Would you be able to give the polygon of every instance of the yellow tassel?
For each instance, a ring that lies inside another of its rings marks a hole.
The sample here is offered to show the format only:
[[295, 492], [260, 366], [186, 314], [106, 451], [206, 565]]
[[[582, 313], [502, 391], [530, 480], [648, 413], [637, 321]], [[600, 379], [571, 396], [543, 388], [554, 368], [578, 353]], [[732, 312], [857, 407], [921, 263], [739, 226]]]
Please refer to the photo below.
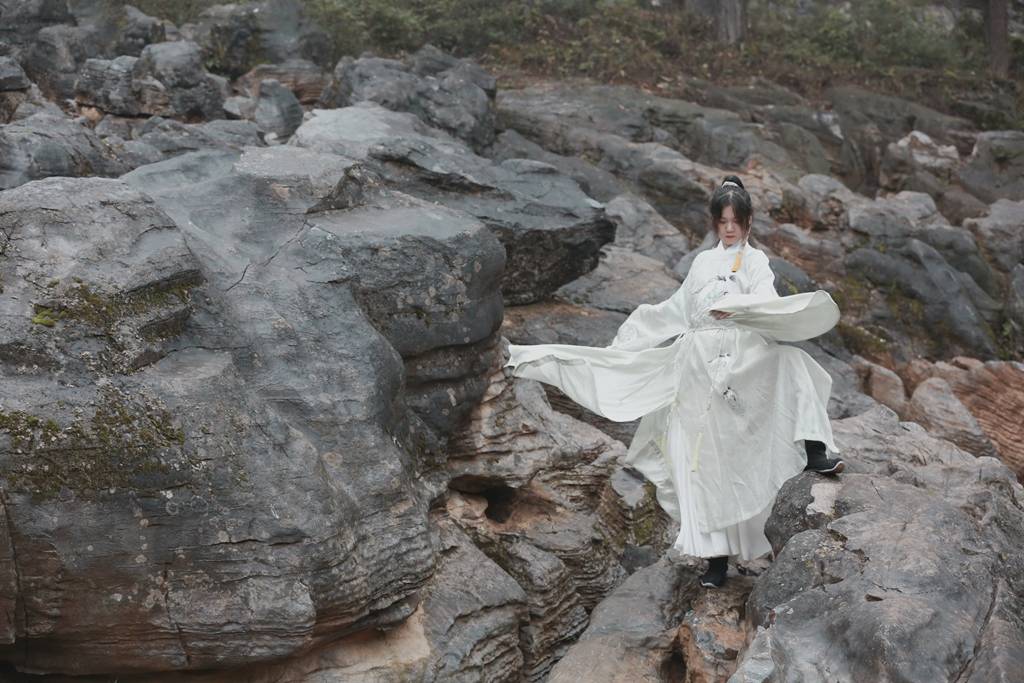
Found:
[[731, 270], [731, 272], [735, 273], [740, 269], [742, 260], [742, 254], [743, 246], [741, 245], [737, 253], [733, 264]]
[[694, 450], [694, 454], [692, 460], [691, 471], [696, 471], [698, 467], [699, 463], [699, 458], [700, 452], [703, 436], [703, 429], [698, 434], [695, 445]]

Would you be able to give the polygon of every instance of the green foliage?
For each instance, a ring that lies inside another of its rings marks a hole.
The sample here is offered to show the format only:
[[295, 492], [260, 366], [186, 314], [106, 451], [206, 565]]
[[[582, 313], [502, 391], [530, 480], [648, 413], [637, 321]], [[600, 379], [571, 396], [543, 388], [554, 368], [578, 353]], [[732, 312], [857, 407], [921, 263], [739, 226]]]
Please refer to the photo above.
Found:
[[126, 5], [131, 5], [148, 15], [168, 20], [179, 26], [185, 23], [194, 22], [201, 12], [211, 6], [219, 4], [227, 4], [219, 0], [176, 0], [172, 3], [165, 0], [103, 0], [103, 7], [108, 10], [118, 9]]
[[648, 79], [653, 75], [673, 71], [673, 62], [683, 51], [687, 37], [694, 37], [695, 29], [699, 32], [700, 21], [682, 12], [656, 12], [629, 2], [622, 2], [606, 6], [602, 11], [577, 19], [568, 19], [550, 15], [535, 14], [527, 24], [531, 40], [527, 43], [517, 43], [499, 48], [501, 56], [512, 62], [565, 76], [583, 75], [601, 79], [633, 78]]
[[[964, 11], [956, 27], [944, 26], [928, 12], [926, 0], [858, 0], [843, 3], [813, 2], [810, 10], [798, 11], [801, 0], [750, 0], [750, 30], [740, 46], [717, 43], [710, 18], [687, 10], [682, 2], [663, 2], [656, 8], [647, 0], [302, 0], [313, 19], [330, 37], [333, 49], [328, 66], [344, 55], [356, 56], [366, 52], [392, 57], [417, 50], [427, 42], [460, 56], [475, 56], [500, 77], [545, 76], [569, 77], [584, 76], [603, 81], [626, 81], [645, 87], [656, 87], [667, 95], [686, 96], [686, 79], [694, 76], [724, 84], [749, 82], [752, 77], [764, 77], [812, 98], [834, 83], [855, 83], [872, 90], [901, 95], [947, 112], [959, 100], [1005, 102], [992, 96], [1008, 89], [1016, 110], [995, 121], [980, 120], [1001, 108], [994, 105], [965, 114], [982, 126], [1005, 127], [1018, 121], [1024, 108], [1024, 89], [1009, 83], [997, 84], [987, 78], [988, 51], [979, 12]], [[143, 11], [181, 23], [192, 21], [216, 0], [185, 0], [171, 4], [157, 0], [131, 0]], [[1024, 63], [1024, 40], [1012, 40], [1011, 78], [1019, 78]], [[208, 66], [215, 71], [232, 54], [212, 55]], [[102, 0], [112, 6], [122, 6], [127, 0]]]
[[308, 11], [332, 38], [337, 55], [357, 55], [366, 50], [387, 54], [414, 51], [428, 41], [445, 50], [458, 54], [479, 54], [491, 46], [522, 39], [534, 10], [529, 3], [515, 2], [496, 3], [489, 0], [305, 0]]
[[820, 63], [838, 62], [882, 68], [891, 67], [949, 68], [961, 65], [965, 58], [976, 60], [983, 45], [974, 22], [967, 18], [952, 34], [929, 15], [921, 11], [922, 2], [905, 2], [901, 0], [860, 0], [837, 6], [821, 4], [807, 15], [788, 22], [770, 21], [757, 34], [756, 39], [777, 41], [778, 48], [789, 56], [805, 62]]

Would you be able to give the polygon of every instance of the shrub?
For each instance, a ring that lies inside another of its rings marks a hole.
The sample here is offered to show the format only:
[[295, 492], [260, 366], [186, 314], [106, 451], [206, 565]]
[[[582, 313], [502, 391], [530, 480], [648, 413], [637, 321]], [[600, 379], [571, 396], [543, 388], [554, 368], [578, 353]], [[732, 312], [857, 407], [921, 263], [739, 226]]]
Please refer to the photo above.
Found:
[[[930, 16], [921, 11], [922, 2], [905, 2], [898, 0], [858, 0], [837, 6], [825, 4], [816, 5], [813, 10], [781, 27], [783, 49], [805, 61], [821, 62], [845, 62], [882, 68], [896, 67], [945, 68], [961, 64], [966, 49], [981, 43], [961, 27], [951, 33]], [[761, 35], [764, 40], [779, 40], [779, 22], [772, 22], [770, 31], [773, 35]], [[965, 22], [971, 22], [970, 15], [965, 15]]]

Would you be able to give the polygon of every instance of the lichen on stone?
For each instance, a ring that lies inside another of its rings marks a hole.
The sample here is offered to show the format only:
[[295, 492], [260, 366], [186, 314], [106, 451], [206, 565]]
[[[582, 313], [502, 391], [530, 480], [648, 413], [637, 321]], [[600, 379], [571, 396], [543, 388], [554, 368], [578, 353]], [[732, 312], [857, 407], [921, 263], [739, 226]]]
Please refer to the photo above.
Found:
[[63, 427], [55, 419], [20, 410], [0, 410], [0, 472], [8, 491], [26, 493], [45, 498], [54, 497], [65, 489], [82, 498], [92, 498], [112, 489], [147, 486], [146, 478], [155, 476], [164, 481], [175, 473], [171, 463], [190, 457], [182, 449], [186, 436], [160, 401], [141, 395], [131, 395], [108, 384], [100, 388], [92, 415], [76, 417]]

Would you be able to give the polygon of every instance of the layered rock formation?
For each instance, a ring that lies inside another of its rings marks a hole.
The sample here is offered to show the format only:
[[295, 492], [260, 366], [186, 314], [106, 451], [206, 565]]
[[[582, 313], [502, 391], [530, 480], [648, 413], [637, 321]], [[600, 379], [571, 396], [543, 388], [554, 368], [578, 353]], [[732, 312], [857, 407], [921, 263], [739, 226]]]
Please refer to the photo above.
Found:
[[[0, 678], [11, 681], [297, 683], [320, 681], [587, 681], [1012, 680], [1024, 655], [1023, 457], [1018, 420], [1024, 394], [1024, 283], [1017, 131], [975, 131], [967, 121], [893, 97], [837, 86], [821, 108], [779, 85], [722, 86], [692, 79], [687, 100], [655, 96], [631, 87], [546, 83], [509, 91], [476, 64], [427, 47], [401, 60], [364, 56], [327, 64], [328, 38], [292, 0], [213, 6], [182, 28], [130, 8], [108, 14], [97, 4], [36, 0], [0, 7], [0, 306], [7, 322], [0, 336]], [[838, 331], [803, 345], [834, 377], [829, 411], [849, 469], [837, 480], [804, 473], [785, 485], [767, 528], [776, 556], [745, 564], [723, 593], [697, 587], [700, 561], [668, 552], [676, 531], [640, 475], [619, 462], [635, 428], [591, 415], [552, 388], [511, 378], [501, 370], [508, 342], [606, 345], [631, 310], [671, 295], [708, 239], [707, 198], [726, 173], [740, 173], [755, 200], [754, 238], [769, 254], [780, 294], [826, 288], [844, 311]]]

